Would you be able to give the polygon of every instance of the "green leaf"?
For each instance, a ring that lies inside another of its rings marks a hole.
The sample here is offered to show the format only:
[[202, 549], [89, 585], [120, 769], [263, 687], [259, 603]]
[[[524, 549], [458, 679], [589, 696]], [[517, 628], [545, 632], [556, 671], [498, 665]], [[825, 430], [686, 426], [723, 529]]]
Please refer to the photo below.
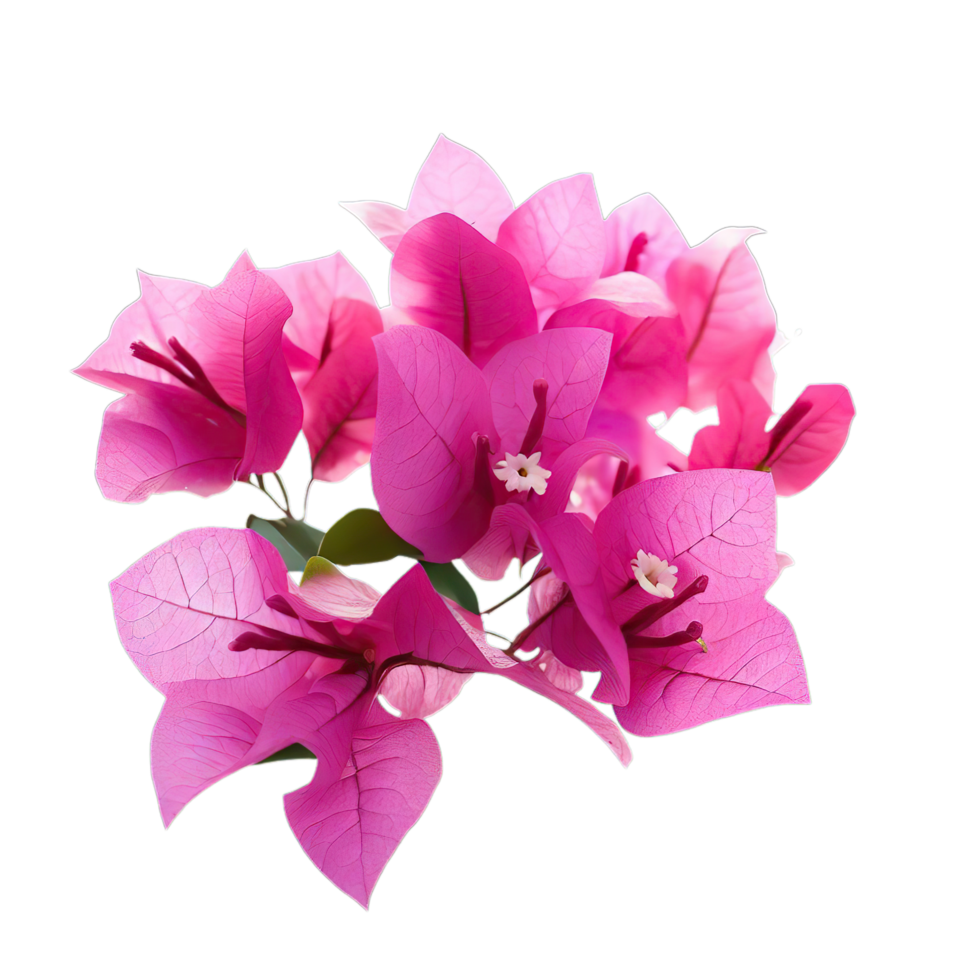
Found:
[[424, 569], [436, 591], [453, 600], [465, 609], [475, 613], [479, 613], [479, 606], [477, 597], [471, 585], [452, 562], [446, 563], [434, 563], [421, 560], [418, 562]]
[[291, 759], [310, 758], [316, 758], [315, 754], [299, 743], [294, 743], [286, 747], [261, 760], [254, 764], [260, 764], [271, 762]]
[[323, 532], [301, 521], [291, 518], [268, 520], [251, 515], [247, 519], [246, 526], [270, 541], [276, 548], [284, 560], [288, 569], [292, 571], [304, 571], [309, 558], [316, 555], [323, 536]]
[[418, 558], [422, 553], [395, 533], [387, 524], [378, 511], [370, 509], [356, 509], [337, 521], [323, 536], [318, 552], [319, 556], [341, 565], [361, 564], [386, 561], [398, 556]]

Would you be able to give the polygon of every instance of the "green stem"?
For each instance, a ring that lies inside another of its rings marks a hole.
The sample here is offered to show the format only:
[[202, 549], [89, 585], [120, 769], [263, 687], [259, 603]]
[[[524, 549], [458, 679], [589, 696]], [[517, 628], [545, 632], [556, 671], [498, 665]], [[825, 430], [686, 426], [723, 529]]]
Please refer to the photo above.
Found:
[[489, 608], [480, 612], [481, 616], [487, 615], [495, 611], [518, 596], [531, 586], [537, 579], [550, 572], [550, 568], [546, 567], [540, 569], [524, 584], [512, 594], [500, 602]]
[[302, 520], [305, 521], [308, 508], [308, 501], [311, 489], [314, 482], [314, 478], [312, 475], [306, 487], [304, 496], [303, 509], [303, 515]]
[[287, 491], [281, 478], [277, 470], [273, 474], [281, 490], [285, 503], [285, 512], [287, 516], [292, 517], [290, 510], [290, 505]]
[[525, 640], [533, 634], [535, 630], [549, 618], [566, 602], [571, 598], [571, 592], [568, 592], [558, 603], [523, 630], [503, 653], [516, 659], [515, 651], [519, 649]]
[[291, 517], [287, 507], [283, 507], [269, 492], [264, 485], [263, 474], [255, 474], [258, 483], [252, 483], [250, 479], [247, 483], [257, 488], [266, 495], [285, 516]]

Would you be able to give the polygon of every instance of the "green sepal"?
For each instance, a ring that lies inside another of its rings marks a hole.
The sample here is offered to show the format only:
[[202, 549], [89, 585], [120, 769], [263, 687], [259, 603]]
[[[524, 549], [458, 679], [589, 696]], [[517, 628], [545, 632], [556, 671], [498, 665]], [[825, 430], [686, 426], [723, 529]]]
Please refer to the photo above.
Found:
[[301, 586], [305, 584], [311, 579], [325, 575], [338, 575], [342, 573], [328, 560], [317, 555], [315, 555], [308, 560], [303, 572], [300, 583]]
[[353, 565], [387, 561], [398, 556], [417, 558], [421, 557], [422, 552], [396, 534], [387, 524], [379, 512], [371, 509], [355, 509], [337, 521], [323, 536], [318, 551], [319, 556], [339, 565]]
[[260, 764], [277, 761], [293, 759], [315, 759], [316, 755], [300, 743], [294, 743], [286, 747], [255, 763]]
[[474, 590], [470, 584], [452, 562], [446, 563], [434, 563], [420, 560], [419, 564], [423, 567], [431, 583], [438, 593], [453, 600], [463, 608], [474, 613], [479, 613], [478, 599]]
[[317, 554], [324, 533], [318, 529], [293, 518], [286, 517], [269, 521], [250, 514], [245, 525], [271, 542], [276, 548], [284, 560], [288, 569], [292, 571], [304, 571], [309, 559]]

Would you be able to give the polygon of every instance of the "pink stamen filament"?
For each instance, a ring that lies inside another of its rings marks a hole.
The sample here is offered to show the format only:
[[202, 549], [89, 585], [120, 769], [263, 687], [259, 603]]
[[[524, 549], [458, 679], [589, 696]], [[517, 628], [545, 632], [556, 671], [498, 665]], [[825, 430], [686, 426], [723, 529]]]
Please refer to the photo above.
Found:
[[629, 467], [629, 463], [625, 460], [621, 460], [618, 467], [612, 490], [612, 496], [614, 497], [624, 490], [634, 485], [639, 482], [640, 471], [638, 466]]
[[283, 596], [276, 594], [266, 599], [265, 604], [272, 610], [297, 620], [299, 617], [287, 600]]
[[320, 355], [320, 365], [322, 366], [332, 351], [332, 345], [334, 329], [334, 319], [332, 315], [329, 318]]
[[701, 575], [672, 599], [652, 603], [639, 611], [622, 625], [622, 631], [627, 637], [640, 633], [667, 614], [694, 596], [704, 592], [708, 584], [708, 576]]
[[639, 258], [647, 244], [649, 239], [646, 233], [641, 232], [634, 237], [630, 246], [623, 271], [628, 272], [634, 272], [638, 271]]
[[630, 649], [638, 648], [653, 649], [679, 646], [691, 642], [698, 642], [704, 629], [700, 622], [692, 621], [684, 631], [679, 631], [664, 637], [655, 637], [635, 636], [627, 638], [627, 644]]
[[492, 504], [495, 500], [495, 496], [491, 474], [489, 437], [481, 435], [477, 438], [474, 468], [474, 488], [481, 497]]
[[[546, 413], [546, 403], [548, 388], [548, 382], [544, 379], [536, 379], [533, 384], [533, 394], [536, 402], [536, 406], [528, 427], [519, 452], [526, 457], [531, 455], [535, 450], [542, 436]], [[527, 476], [522, 471], [521, 476]]]
[[136, 341], [130, 345], [132, 356], [166, 371], [186, 386], [204, 397], [227, 413], [235, 423], [244, 428], [246, 424], [245, 415], [230, 406], [220, 395], [209, 380], [200, 363], [172, 336], [167, 342], [175, 354], [172, 358], [155, 350], [142, 341]]
[[266, 634], [250, 631], [245, 631], [228, 643], [228, 650], [235, 652], [250, 650], [291, 651], [304, 651], [334, 659], [346, 659], [352, 656], [359, 656], [357, 652], [317, 642], [306, 638], [271, 630]]

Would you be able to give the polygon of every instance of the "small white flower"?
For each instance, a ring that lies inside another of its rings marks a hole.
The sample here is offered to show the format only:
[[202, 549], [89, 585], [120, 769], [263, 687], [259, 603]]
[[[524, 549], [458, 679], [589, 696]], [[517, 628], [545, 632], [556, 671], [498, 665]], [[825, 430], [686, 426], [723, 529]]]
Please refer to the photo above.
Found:
[[505, 452], [505, 460], [498, 461], [493, 472], [496, 477], [505, 483], [507, 491], [520, 491], [531, 490], [542, 495], [547, 487], [547, 479], [551, 477], [552, 472], [538, 465], [541, 457], [541, 452], [532, 453], [529, 457], [521, 453], [514, 455]]
[[643, 589], [650, 594], [669, 599], [674, 597], [673, 587], [677, 584], [677, 567], [669, 565], [667, 561], [663, 560], [651, 553], [644, 552], [641, 548], [637, 553], [637, 557], [631, 560], [631, 564], [636, 580]]

